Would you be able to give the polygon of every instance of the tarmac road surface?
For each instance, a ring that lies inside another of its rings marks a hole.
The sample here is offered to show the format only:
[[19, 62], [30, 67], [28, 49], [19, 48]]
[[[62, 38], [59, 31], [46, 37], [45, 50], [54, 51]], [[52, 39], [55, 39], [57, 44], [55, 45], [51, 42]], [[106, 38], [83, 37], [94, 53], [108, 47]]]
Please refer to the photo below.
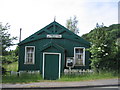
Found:
[[120, 90], [120, 88], [117, 87], [119, 86], [106, 86], [104, 87], [83, 87], [85, 88], [81, 87], [78, 87], [74, 88], [76, 87], [72, 88], [51, 88], [53, 89], [47, 88], [49, 89], [45, 88], [44, 89], [42, 88], [17, 88], [19, 89], [13, 88], [15, 89], [9, 88], [5, 88], [1, 90]]
[[56, 81], [52, 82], [46, 82], [48, 81], [42, 82], [29, 83], [25, 84], [2, 84], [2, 90], [9, 90], [7, 89], [12, 90], [49, 90], [47, 89], [52, 90], [119, 90], [118, 87], [118, 79], [103, 79], [101, 80], [97, 80], [85, 81], [69, 82], [54, 82]]

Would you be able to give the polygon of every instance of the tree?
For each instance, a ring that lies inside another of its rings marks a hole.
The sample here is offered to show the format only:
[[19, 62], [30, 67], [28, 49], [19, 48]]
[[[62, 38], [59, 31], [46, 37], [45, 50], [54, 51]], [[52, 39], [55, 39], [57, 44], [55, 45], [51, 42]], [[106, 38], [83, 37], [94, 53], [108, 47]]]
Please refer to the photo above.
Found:
[[1, 64], [2, 62], [3, 66], [0, 65], [0, 67], [2, 70], [2, 74], [5, 74], [6, 72], [6, 68], [5, 70], [4, 64], [9, 64], [18, 60], [18, 57], [15, 52], [6, 50], [9, 48], [9, 47], [14, 45], [13, 40], [16, 40], [18, 38], [16, 37], [11, 37], [11, 36], [8, 32], [9, 28], [10, 30], [10, 26], [7, 22], [5, 26], [4, 25], [3, 26], [1, 22], [0, 25], [0, 49], [2, 52], [0, 54], [0, 59], [1, 57], [0, 62]]
[[78, 22], [77, 17], [75, 15], [72, 20], [71, 16], [70, 19], [67, 20], [66, 26], [68, 29], [76, 34], [80, 33], [79, 32], [79, 30], [77, 26]]
[[117, 46], [115, 42], [116, 41], [112, 39], [114, 38], [109, 38], [111, 34], [105, 30], [105, 29], [101, 27], [97, 27], [97, 29], [96, 27], [92, 35], [91, 36], [91, 48], [88, 50], [90, 51], [92, 55], [91, 56], [91, 61], [92, 61], [91, 65], [94, 70], [98, 72], [101, 71], [112, 71], [116, 70], [116, 72], [118, 68], [118, 64], [116, 58], [115, 60], [117, 53], [117, 49], [116, 45]]
[[3, 27], [2, 23], [0, 23], [0, 32], [1, 44], [0, 42], [2, 49], [1, 47], [2, 51], [1, 49], [2, 53], [3, 56], [7, 55], [7, 50], [5, 49], [10, 48], [8, 47], [15, 45], [12, 43], [14, 42], [12, 41], [17, 39], [17, 37], [11, 37], [11, 36], [8, 32], [9, 28], [10, 30], [10, 25], [8, 23], [4, 26]]
[[91, 42], [91, 46], [90, 51], [92, 55], [91, 59], [92, 63], [91, 64], [94, 69], [96, 69], [96, 71], [104, 70], [108, 71], [112, 72], [110, 71], [118, 72], [119, 69], [120, 71], [120, 67], [118, 65], [120, 62], [120, 54], [119, 56], [120, 52], [120, 32], [119, 27], [120, 29], [120, 24], [113, 24], [108, 27], [104, 26], [102, 27], [98, 27], [90, 31], [89, 33], [82, 35], [82, 38], [86, 39], [87, 41]]

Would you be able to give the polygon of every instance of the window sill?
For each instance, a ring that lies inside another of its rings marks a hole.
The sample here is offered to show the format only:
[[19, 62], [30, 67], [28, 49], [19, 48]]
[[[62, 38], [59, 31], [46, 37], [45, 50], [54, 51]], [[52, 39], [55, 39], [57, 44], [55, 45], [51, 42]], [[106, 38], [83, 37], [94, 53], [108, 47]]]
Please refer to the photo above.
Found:
[[23, 64], [30, 65], [34, 65], [34, 63], [25, 63]]
[[84, 65], [74, 65], [77, 66], [86, 66]]

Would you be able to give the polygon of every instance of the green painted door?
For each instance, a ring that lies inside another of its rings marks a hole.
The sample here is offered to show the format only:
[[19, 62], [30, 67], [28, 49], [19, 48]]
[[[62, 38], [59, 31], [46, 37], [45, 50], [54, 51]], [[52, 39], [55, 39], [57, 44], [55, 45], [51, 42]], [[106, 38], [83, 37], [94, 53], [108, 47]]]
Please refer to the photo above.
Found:
[[59, 68], [60, 62], [60, 54], [58, 53], [48, 53], [44, 54], [44, 79], [50, 80], [54, 80], [59, 78], [60, 72], [60, 66]]

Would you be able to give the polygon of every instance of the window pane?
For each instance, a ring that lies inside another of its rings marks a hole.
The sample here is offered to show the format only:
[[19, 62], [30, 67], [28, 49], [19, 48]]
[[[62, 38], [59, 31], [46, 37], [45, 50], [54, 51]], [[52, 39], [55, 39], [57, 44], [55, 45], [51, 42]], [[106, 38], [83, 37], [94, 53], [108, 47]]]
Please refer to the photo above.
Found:
[[32, 63], [32, 58], [30, 58], [29, 61], [29, 63]]
[[83, 49], [80, 49], [80, 53], [83, 53]]
[[78, 55], [78, 59], [81, 59], [81, 55]]
[[33, 53], [31, 53], [31, 57], [33, 57]]
[[33, 52], [34, 50], [34, 48], [32, 47], [27, 47], [27, 52]]
[[27, 52], [30, 52], [30, 48], [28, 46], [27, 48]]
[[31, 48], [31, 52], [35, 51], [34, 50], [34, 48]]
[[76, 49], [76, 53], [79, 53], [79, 49]]
[[83, 49], [77, 49], [76, 48], [75, 53], [83, 53]]

